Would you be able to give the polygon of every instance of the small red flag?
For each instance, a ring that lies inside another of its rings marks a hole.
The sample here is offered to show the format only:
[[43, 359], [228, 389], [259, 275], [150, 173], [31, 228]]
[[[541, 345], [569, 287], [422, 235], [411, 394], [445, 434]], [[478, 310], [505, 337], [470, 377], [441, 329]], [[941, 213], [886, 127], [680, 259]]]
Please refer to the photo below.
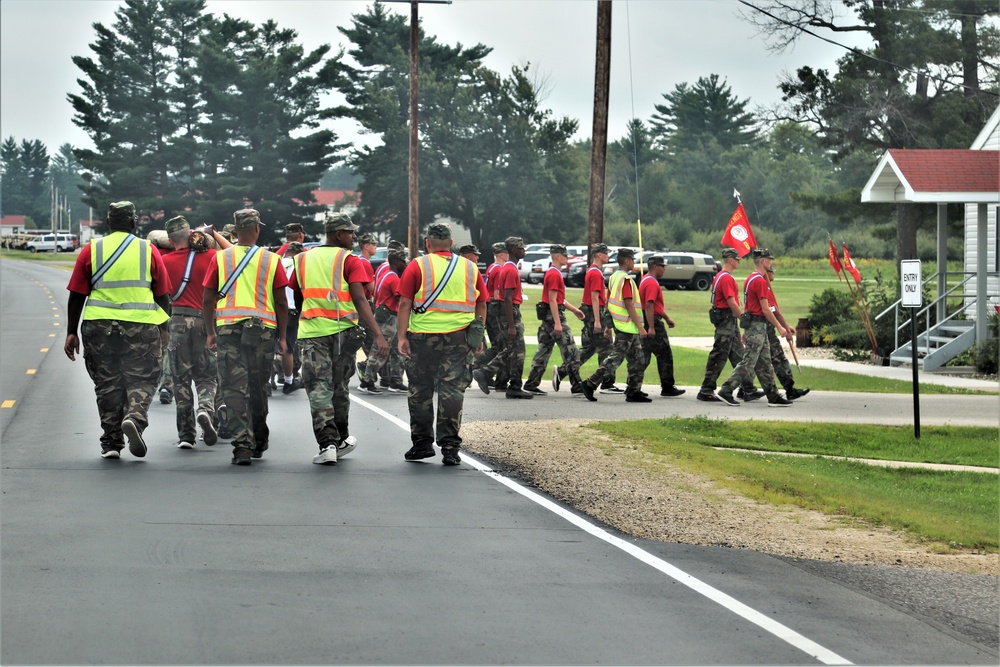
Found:
[[841, 273], [844, 269], [841, 263], [839, 256], [831, 239], [829, 241], [829, 261], [831, 266], [837, 274], [839, 280], [843, 280]]
[[739, 203], [728, 223], [723, 237], [720, 243], [735, 248], [741, 258], [750, 253], [753, 248], [757, 245], [745, 211], [742, 203]]
[[850, 273], [854, 278], [857, 284], [861, 285], [861, 277], [860, 272], [851, 256], [845, 243], [842, 244], [843, 250], [843, 258], [844, 270]]

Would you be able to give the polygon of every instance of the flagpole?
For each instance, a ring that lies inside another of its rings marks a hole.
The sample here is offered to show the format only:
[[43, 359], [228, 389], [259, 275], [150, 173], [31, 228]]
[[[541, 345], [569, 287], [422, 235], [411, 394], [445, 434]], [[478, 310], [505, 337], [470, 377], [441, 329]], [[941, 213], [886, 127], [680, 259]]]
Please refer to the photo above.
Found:
[[[871, 322], [864, 296], [860, 289], [860, 284], [857, 285], [857, 300], [859, 303], [859, 313], [870, 339], [873, 349], [873, 353], [878, 354], [877, 336], [875, 334], [873, 326]], [[842, 239], [842, 248], [846, 248], [846, 244]], [[852, 266], [857, 270], [853, 262], [853, 258], [851, 258]], [[852, 271], [852, 277], [854, 276]], [[850, 281], [848, 283], [850, 287]]]
[[[788, 345], [794, 360], [797, 368], [801, 375], [801, 369], [799, 361], [793, 344], [791, 340], [785, 339]], [[773, 282], [771, 277], [768, 271], [765, 271], [763, 275], [768, 283], [769, 287], [771, 287], [773, 292]]]
[[854, 285], [852, 285], [853, 273], [851, 277], [845, 280], [859, 315], [859, 318], [871, 344], [873, 353], [878, 354], [878, 347], [876, 337], [872, 326], [868, 317], [867, 308], [862, 306], [862, 304], [859, 300], [860, 288], [857, 295], [855, 292]]

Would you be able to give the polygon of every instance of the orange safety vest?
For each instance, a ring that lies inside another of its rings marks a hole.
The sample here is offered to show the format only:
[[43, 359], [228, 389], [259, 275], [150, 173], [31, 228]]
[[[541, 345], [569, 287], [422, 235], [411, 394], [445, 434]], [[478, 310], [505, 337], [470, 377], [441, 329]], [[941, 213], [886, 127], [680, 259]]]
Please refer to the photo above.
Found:
[[[277, 324], [272, 286], [276, 272], [280, 264], [278, 255], [261, 248], [255, 254], [238, 277], [229, 292], [217, 301], [216, 318], [216, 326], [232, 324], [251, 318], [260, 318], [267, 328], [276, 328]], [[251, 247], [237, 245], [218, 252], [216, 258], [218, 264], [219, 286], [222, 287]]]
[[424, 308], [424, 302], [434, 291], [451, 261], [433, 252], [415, 259], [421, 274], [420, 286], [413, 299], [414, 311], [410, 317], [408, 330], [415, 333], [447, 333], [464, 329], [474, 318], [478, 292], [476, 288], [478, 271], [478, 267], [467, 259], [460, 257], [454, 271], [438, 297], [422, 312], [417, 312], [418, 308]]
[[301, 253], [294, 258], [297, 279], [303, 299], [299, 320], [298, 337], [302, 339], [315, 338], [339, 333], [358, 324], [359, 316], [355, 308], [348, 283], [343, 276], [346, 260], [351, 254], [350, 250], [333, 246], [318, 246], [305, 253]]

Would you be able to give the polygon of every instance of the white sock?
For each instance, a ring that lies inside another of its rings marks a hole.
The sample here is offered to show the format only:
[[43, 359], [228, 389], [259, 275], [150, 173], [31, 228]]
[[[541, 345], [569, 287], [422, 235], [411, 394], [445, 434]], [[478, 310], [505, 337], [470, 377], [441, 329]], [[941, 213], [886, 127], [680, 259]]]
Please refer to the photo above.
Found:
[[293, 383], [294, 377], [295, 376], [289, 375], [285, 375], [284, 378], [284, 383], [289, 384]]

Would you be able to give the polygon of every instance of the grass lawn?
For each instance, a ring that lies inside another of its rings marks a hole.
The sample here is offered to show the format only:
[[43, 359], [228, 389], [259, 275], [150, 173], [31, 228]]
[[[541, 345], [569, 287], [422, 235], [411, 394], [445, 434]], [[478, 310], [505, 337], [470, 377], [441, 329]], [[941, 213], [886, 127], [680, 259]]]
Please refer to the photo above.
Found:
[[28, 251], [4, 249], [0, 251], [0, 258], [29, 260], [33, 261], [50, 262], [63, 262], [72, 263], [76, 261], [79, 252], [67, 252], [63, 253], [49, 252], [44, 252], [32, 253]]
[[[774, 504], [789, 504], [901, 529], [916, 537], [949, 545], [995, 550], [1000, 546], [1000, 476], [989, 473], [938, 471], [911, 468], [892, 469], [819, 456], [827, 455], [1000, 466], [995, 428], [935, 427], [917, 442], [901, 427], [866, 426], [863, 437], [850, 425], [759, 422], [735, 423], [701, 417], [599, 423], [586, 426], [606, 433], [620, 442], [628, 442], [640, 453], [712, 479], [720, 485], [757, 500]], [[817, 457], [797, 457], [714, 450], [714, 446], [811, 453]]]

